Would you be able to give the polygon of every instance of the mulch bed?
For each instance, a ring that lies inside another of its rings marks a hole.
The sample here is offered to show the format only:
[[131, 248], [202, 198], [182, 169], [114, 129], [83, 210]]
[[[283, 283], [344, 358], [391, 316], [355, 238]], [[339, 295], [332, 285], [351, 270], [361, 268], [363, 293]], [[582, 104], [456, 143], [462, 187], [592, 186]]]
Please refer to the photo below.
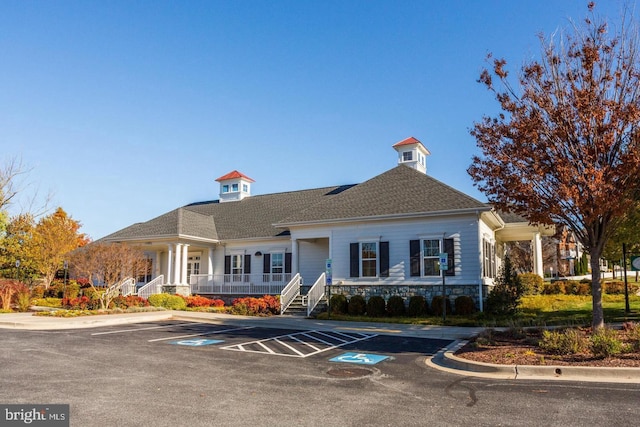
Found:
[[[496, 364], [521, 365], [551, 365], [574, 366], [613, 367], [640, 367], [640, 352], [635, 352], [620, 354], [614, 357], [598, 358], [587, 352], [579, 354], [565, 355], [558, 355], [549, 353], [537, 345], [542, 338], [542, 330], [517, 331], [511, 330], [506, 332], [491, 331], [489, 335], [485, 334], [470, 342], [456, 352], [456, 356], [475, 361]], [[627, 344], [631, 341], [625, 331], [619, 331], [619, 338]], [[590, 332], [590, 328], [578, 329], [586, 337]]]

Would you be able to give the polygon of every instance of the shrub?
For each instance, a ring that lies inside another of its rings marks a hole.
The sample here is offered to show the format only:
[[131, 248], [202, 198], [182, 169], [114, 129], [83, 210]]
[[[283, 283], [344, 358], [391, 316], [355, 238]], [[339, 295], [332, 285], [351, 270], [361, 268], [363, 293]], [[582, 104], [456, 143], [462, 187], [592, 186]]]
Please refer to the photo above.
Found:
[[395, 295], [391, 296], [387, 302], [387, 313], [391, 316], [403, 316], [406, 314], [406, 310], [403, 298], [399, 296]]
[[525, 273], [518, 275], [524, 289], [524, 295], [536, 295], [542, 293], [544, 285], [544, 280], [538, 275], [534, 273]]
[[35, 299], [31, 301], [33, 305], [42, 307], [61, 308], [62, 306], [62, 299], [58, 298], [54, 298], [49, 297], [45, 298]]
[[132, 307], [146, 307], [150, 305], [148, 300], [144, 298], [135, 295], [131, 295], [124, 297], [120, 295], [114, 298], [111, 302], [111, 307], [118, 308], [126, 309]]
[[63, 284], [63, 291], [64, 295], [62, 296], [69, 298], [76, 298], [79, 296], [80, 292], [80, 284], [79, 284], [74, 280], [69, 280], [65, 287]]
[[568, 295], [578, 295], [578, 290], [581, 284], [577, 281], [570, 280], [565, 282], [564, 281], [565, 293]]
[[224, 306], [224, 301], [217, 299], [212, 299], [204, 297], [198, 295], [184, 296], [187, 307], [193, 308], [198, 307], [212, 307], [210, 306], [219, 307]]
[[347, 301], [346, 296], [340, 294], [336, 294], [331, 296], [330, 301], [330, 306], [331, 314], [347, 314]]
[[384, 299], [380, 296], [371, 296], [367, 302], [367, 306], [366, 311], [367, 315], [371, 317], [380, 317], [384, 316], [385, 312], [385, 303]]
[[[441, 295], [437, 295], [432, 298], [431, 305], [431, 311], [433, 315], [438, 316], [442, 316], [443, 312], [442, 310], [443, 304]], [[448, 297], [445, 300], [445, 308], [447, 314], [451, 314], [451, 303]]]
[[366, 303], [364, 297], [359, 295], [355, 295], [350, 298], [348, 302], [347, 311], [349, 315], [360, 316], [365, 314], [366, 308]]
[[620, 281], [606, 281], [608, 282], [604, 282], [604, 284], [603, 289], [604, 293], [611, 295], [616, 294], [624, 294], [624, 282]]
[[262, 316], [274, 314], [278, 314], [280, 310], [279, 299], [270, 296], [266, 296], [262, 298], [246, 297], [238, 298], [233, 301], [230, 310], [231, 314], [246, 315], [262, 315]]
[[580, 295], [584, 296], [591, 295], [592, 288], [591, 287], [591, 283], [589, 282], [585, 283], [581, 281], [577, 284], [576, 291], [576, 295]]
[[474, 313], [476, 309], [474, 300], [469, 296], [463, 295], [457, 297], [454, 301], [455, 310], [455, 314], [462, 315], [469, 315]]
[[[267, 308], [271, 314], [280, 314], [280, 308], [281, 310], [280, 301], [280, 296], [265, 295], [261, 298], [266, 302]], [[214, 306], [219, 307], [223, 306], [224, 302], [221, 300], [214, 300], [215, 302]]]
[[512, 267], [511, 261], [509, 257], [505, 257], [503, 265], [502, 265], [494, 287], [487, 297], [487, 312], [497, 315], [511, 315], [516, 314], [524, 289], [517, 275]]
[[543, 336], [538, 345], [543, 349], [553, 354], [564, 355], [576, 354], [582, 352], [586, 347], [586, 339], [577, 329], [567, 329], [563, 331], [543, 331]]
[[623, 346], [622, 342], [618, 337], [616, 331], [608, 328], [600, 328], [590, 337], [591, 349], [594, 356], [600, 358], [604, 358], [619, 354], [622, 352]]
[[178, 295], [173, 295], [162, 293], [164, 294], [155, 294], [150, 296], [148, 300], [151, 305], [157, 307], [162, 307], [168, 309], [178, 310], [182, 310], [186, 308], [186, 304], [185, 299]]
[[91, 301], [87, 296], [81, 296], [83, 297], [71, 298], [62, 298], [62, 306], [67, 309], [76, 310], [86, 310], [90, 309]]
[[43, 285], [36, 285], [31, 287], [31, 294], [32, 298], [37, 299], [44, 298], [45, 288]]
[[407, 310], [407, 314], [412, 317], [418, 317], [426, 315], [428, 312], [428, 308], [426, 300], [423, 296], [419, 295], [410, 297]]
[[542, 292], [545, 295], [553, 295], [566, 294], [564, 282], [560, 281], [553, 281], [555, 282], [545, 283]]
[[11, 306], [13, 302], [15, 296], [25, 285], [20, 282], [16, 280], [12, 280], [2, 279], [0, 282], [0, 308], [7, 311], [11, 311]]
[[629, 339], [630, 345], [630, 351], [640, 351], [640, 323], [632, 322], [624, 322], [623, 325], [623, 329], [627, 334]]
[[29, 309], [31, 301], [31, 295], [28, 286], [23, 284], [18, 287], [15, 297], [15, 302], [17, 306], [18, 311], [25, 312]]

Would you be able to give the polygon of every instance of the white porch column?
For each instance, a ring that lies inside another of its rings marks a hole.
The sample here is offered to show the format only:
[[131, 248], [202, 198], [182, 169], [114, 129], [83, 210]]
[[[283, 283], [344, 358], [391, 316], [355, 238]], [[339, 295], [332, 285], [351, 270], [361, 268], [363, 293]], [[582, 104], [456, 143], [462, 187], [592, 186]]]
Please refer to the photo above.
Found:
[[182, 261], [181, 283], [188, 286], [187, 277], [187, 273], [188, 253], [188, 249], [189, 245], [187, 244], [183, 244]]
[[299, 271], [298, 257], [299, 251], [298, 244], [298, 240], [293, 238], [292, 243], [292, 263], [291, 269], [292, 269], [291, 273], [292, 277], [296, 275]]
[[174, 280], [174, 284], [177, 285], [181, 284], [181, 254], [182, 244], [176, 244], [175, 249], [175, 263]]
[[544, 277], [543, 264], [542, 249], [542, 245], [540, 233], [536, 232], [533, 236], [532, 243], [533, 265], [533, 272], [539, 276]]
[[207, 269], [207, 274], [210, 276], [214, 275], [213, 274], [213, 256], [214, 250], [213, 248], [209, 248], [208, 250]]
[[157, 250], [156, 252], [155, 261], [155, 266], [153, 274], [153, 278], [155, 278], [161, 275], [161, 251]]
[[167, 266], [167, 274], [166, 281], [167, 279], [167, 284], [171, 284], [171, 279], [173, 260], [173, 249], [174, 245], [172, 244], [168, 244]]

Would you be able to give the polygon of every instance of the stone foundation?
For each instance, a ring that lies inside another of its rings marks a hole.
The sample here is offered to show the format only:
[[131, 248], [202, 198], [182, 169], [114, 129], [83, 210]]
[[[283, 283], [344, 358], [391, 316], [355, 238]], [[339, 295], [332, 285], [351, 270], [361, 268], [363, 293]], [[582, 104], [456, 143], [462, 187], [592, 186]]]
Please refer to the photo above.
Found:
[[[359, 285], [332, 285], [330, 291], [332, 295], [340, 294], [344, 295], [348, 298], [354, 295], [360, 295], [366, 300], [373, 296], [382, 296], [386, 301], [392, 296], [399, 296], [403, 298], [406, 307], [408, 306], [409, 300], [412, 296], [423, 296], [430, 306], [433, 296], [442, 296], [442, 285]], [[457, 297], [463, 295], [471, 297], [475, 303], [477, 309], [479, 309], [479, 304], [478, 285], [445, 285], [446, 296], [451, 300], [452, 306]], [[486, 300], [490, 287], [483, 284], [483, 299]]]

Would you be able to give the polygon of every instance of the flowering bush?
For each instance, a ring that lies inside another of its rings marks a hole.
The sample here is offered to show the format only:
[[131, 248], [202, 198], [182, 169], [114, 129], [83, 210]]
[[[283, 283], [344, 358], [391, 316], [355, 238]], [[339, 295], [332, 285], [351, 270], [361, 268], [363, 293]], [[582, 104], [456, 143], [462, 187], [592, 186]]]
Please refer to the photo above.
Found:
[[187, 296], [183, 298], [186, 300], [187, 307], [191, 308], [204, 307], [220, 307], [224, 306], [224, 301], [217, 299], [212, 299], [196, 295], [191, 296]]
[[279, 314], [280, 310], [280, 304], [279, 297], [266, 295], [261, 298], [248, 297], [238, 298], [233, 301], [230, 309], [229, 310], [232, 314], [247, 315], [259, 315], [266, 316], [274, 314]]
[[115, 297], [111, 302], [110, 308], [114, 307], [117, 308], [142, 307], [147, 307], [150, 305], [148, 300], [144, 298], [134, 295], [130, 295], [125, 297], [119, 296]]

